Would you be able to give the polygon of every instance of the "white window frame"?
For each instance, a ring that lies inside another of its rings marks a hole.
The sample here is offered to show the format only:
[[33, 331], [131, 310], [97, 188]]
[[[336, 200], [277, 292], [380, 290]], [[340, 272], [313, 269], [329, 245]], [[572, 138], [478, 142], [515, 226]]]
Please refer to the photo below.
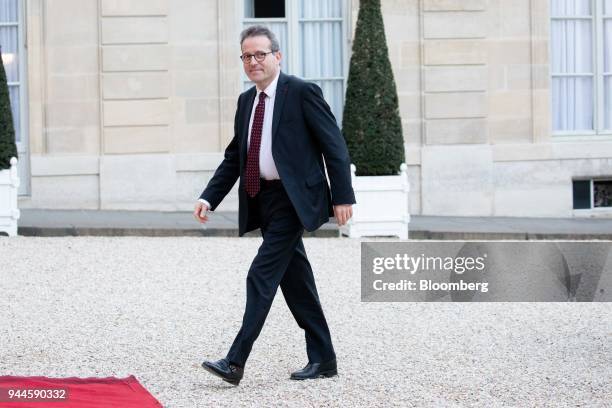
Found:
[[[591, 0], [592, 16], [550, 16], [551, 26], [553, 21], [570, 20], [576, 20], [581, 19], [591, 21], [592, 47], [592, 65], [595, 72], [583, 75], [593, 76], [594, 84], [593, 94], [594, 118], [593, 122], [595, 129], [589, 131], [585, 130], [569, 131], [558, 131], [552, 130], [552, 134], [557, 140], [570, 141], [593, 141], [612, 140], [612, 129], [604, 129], [604, 108], [605, 104], [604, 95], [604, 75], [612, 73], [604, 73], [604, 34], [603, 29], [604, 19], [612, 19], [612, 15], [603, 16], [603, 0]], [[576, 77], [581, 74], [573, 74], [553, 73], [551, 63], [549, 71], [552, 85], [552, 78], [567, 76]], [[552, 38], [549, 42], [549, 56], [553, 56], [553, 43]], [[553, 106], [552, 87], [550, 92], [551, 110]], [[552, 127], [552, 114], [551, 116], [551, 129]]]
[[[288, 44], [281, 44], [281, 50], [288, 50], [289, 55], [286, 62], [286, 73], [292, 74], [296, 72], [299, 67], [301, 51], [299, 41], [299, 36], [300, 22], [309, 21], [341, 21], [343, 37], [343, 47], [342, 51], [343, 65], [342, 69], [343, 77], [316, 78], [312, 77], [304, 77], [303, 79], [307, 81], [330, 80], [338, 80], [343, 79], [342, 100], [342, 108], [344, 107], [348, 77], [348, 73], [350, 58], [350, 49], [352, 42], [352, 32], [350, 24], [351, 0], [342, 0], [342, 17], [336, 18], [303, 19], [299, 17], [298, 4], [296, 0], [285, 0], [285, 18], [245, 18], [244, 0], [239, 0], [240, 24], [241, 30], [247, 24], [263, 24], [283, 22], [287, 23], [287, 38]], [[242, 89], [248, 83], [248, 79], [245, 74], [241, 71], [241, 79]], [[339, 124], [342, 122], [342, 116], [336, 118]], [[287, 57], [284, 53], [283, 58]]]

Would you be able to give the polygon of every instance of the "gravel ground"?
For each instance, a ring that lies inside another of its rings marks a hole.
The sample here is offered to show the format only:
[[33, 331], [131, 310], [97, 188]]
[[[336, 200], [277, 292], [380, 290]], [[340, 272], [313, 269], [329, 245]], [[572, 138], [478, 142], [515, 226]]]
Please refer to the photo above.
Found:
[[297, 382], [288, 380], [290, 372], [306, 364], [304, 336], [290, 314], [279, 291], [261, 335], [255, 344], [240, 387], [232, 387], [201, 369], [201, 360], [223, 358], [239, 327], [244, 307], [246, 270], [261, 240], [253, 238], [102, 238], [98, 237], [38, 238], [0, 238], [0, 374], [95, 377], [135, 375], [165, 407], [254, 406], [403, 406], [487, 406], [608, 406], [612, 400], [612, 303], [360, 303], [360, 241], [345, 239], [305, 239], [305, 244], [316, 275], [319, 292], [335, 343], [340, 375], [332, 379]]

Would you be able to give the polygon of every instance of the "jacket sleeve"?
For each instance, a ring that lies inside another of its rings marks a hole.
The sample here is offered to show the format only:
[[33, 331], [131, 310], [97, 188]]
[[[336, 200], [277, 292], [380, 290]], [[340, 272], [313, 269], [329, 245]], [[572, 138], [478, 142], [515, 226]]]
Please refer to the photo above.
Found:
[[343, 204], [352, 204], [356, 203], [353, 189], [351, 184], [350, 159], [348, 150], [344, 139], [329, 106], [324, 99], [320, 87], [312, 83], [305, 83], [302, 89], [302, 107], [306, 123], [322, 151], [330, 181], [332, 204], [336, 205]]
[[240, 103], [239, 97], [234, 122], [234, 137], [225, 149], [224, 158], [205, 188], [199, 198], [205, 200], [211, 204], [210, 210], [214, 211], [234, 185], [239, 176], [240, 170], [239, 146], [238, 123], [238, 114]]

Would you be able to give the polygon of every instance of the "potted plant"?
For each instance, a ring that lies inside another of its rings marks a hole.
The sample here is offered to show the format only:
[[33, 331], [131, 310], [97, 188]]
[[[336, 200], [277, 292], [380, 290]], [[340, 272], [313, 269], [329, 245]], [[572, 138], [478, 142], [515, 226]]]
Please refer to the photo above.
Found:
[[353, 219], [340, 231], [351, 237], [374, 235], [384, 236], [395, 235], [403, 239], [408, 239], [408, 223], [410, 219], [408, 208], [409, 184], [406, 169], [403, 138], [397, 93], [388, 53], [381, 10], [380, 0], [360, 0], [359, 12], [356, 27], [347, 85], [346, 98], [343, 115], [343, 132], [352, 160], [353, 187], [355, 191], [357, 204], [354, 206]]
[[17, 224], [20, 214], [17, 204], [17, 195], [19, 184], [19, 180], [17, 172], [17, 150], [15, 142], [15, 134], [12, 116], [9, 93], [6, 75], [0, 49], [0, 232], [6, 232], [9, 236], [13, 236], [17, 235]]

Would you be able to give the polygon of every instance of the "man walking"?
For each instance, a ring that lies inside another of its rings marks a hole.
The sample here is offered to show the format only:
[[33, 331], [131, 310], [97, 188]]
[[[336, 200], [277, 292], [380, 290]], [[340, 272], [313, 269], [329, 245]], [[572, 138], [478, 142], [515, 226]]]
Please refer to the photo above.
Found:
[[[305, 332], [308, 362], [304, 369], [294, 372], [290, 377], [297, 380], [333, 376], [337, 374], [336, 358], [326, 320], [319, 299], [313, 275], [302, 240], [303, 230], [313, 231], [329, 220], [330, 215], [334, 214], [339, 225], [345, 224], [352, 215], [352, 205], [355, 201], [349, 168], [350, 160], [346, 145], [319, 87], [281, 72], [280, 65], [282, 57], [276, 36], [264, 26], [252, 26], [241, 32], [241, 58], [245, 73], [256, 85], [239, 96], [234, 126], [234, 137], [226, 149], [224, 159], [201, 195], [193, 214], [202, 224], [208, 220], [207, 211], [215, 209], [239, 178], [239, 235], [260, 227], [264, 240], [247, 274], [247, 300], [242, 325], [226, 357], [217, 361], [205, 361], [202, 365], [207, 371], [237, 386], [242, 378], [245, 365], [253, 345], [261, 330], [279, 285], [294, 318]], [[325, 166], [330, 180], [331, 192], [325, 174]]]

